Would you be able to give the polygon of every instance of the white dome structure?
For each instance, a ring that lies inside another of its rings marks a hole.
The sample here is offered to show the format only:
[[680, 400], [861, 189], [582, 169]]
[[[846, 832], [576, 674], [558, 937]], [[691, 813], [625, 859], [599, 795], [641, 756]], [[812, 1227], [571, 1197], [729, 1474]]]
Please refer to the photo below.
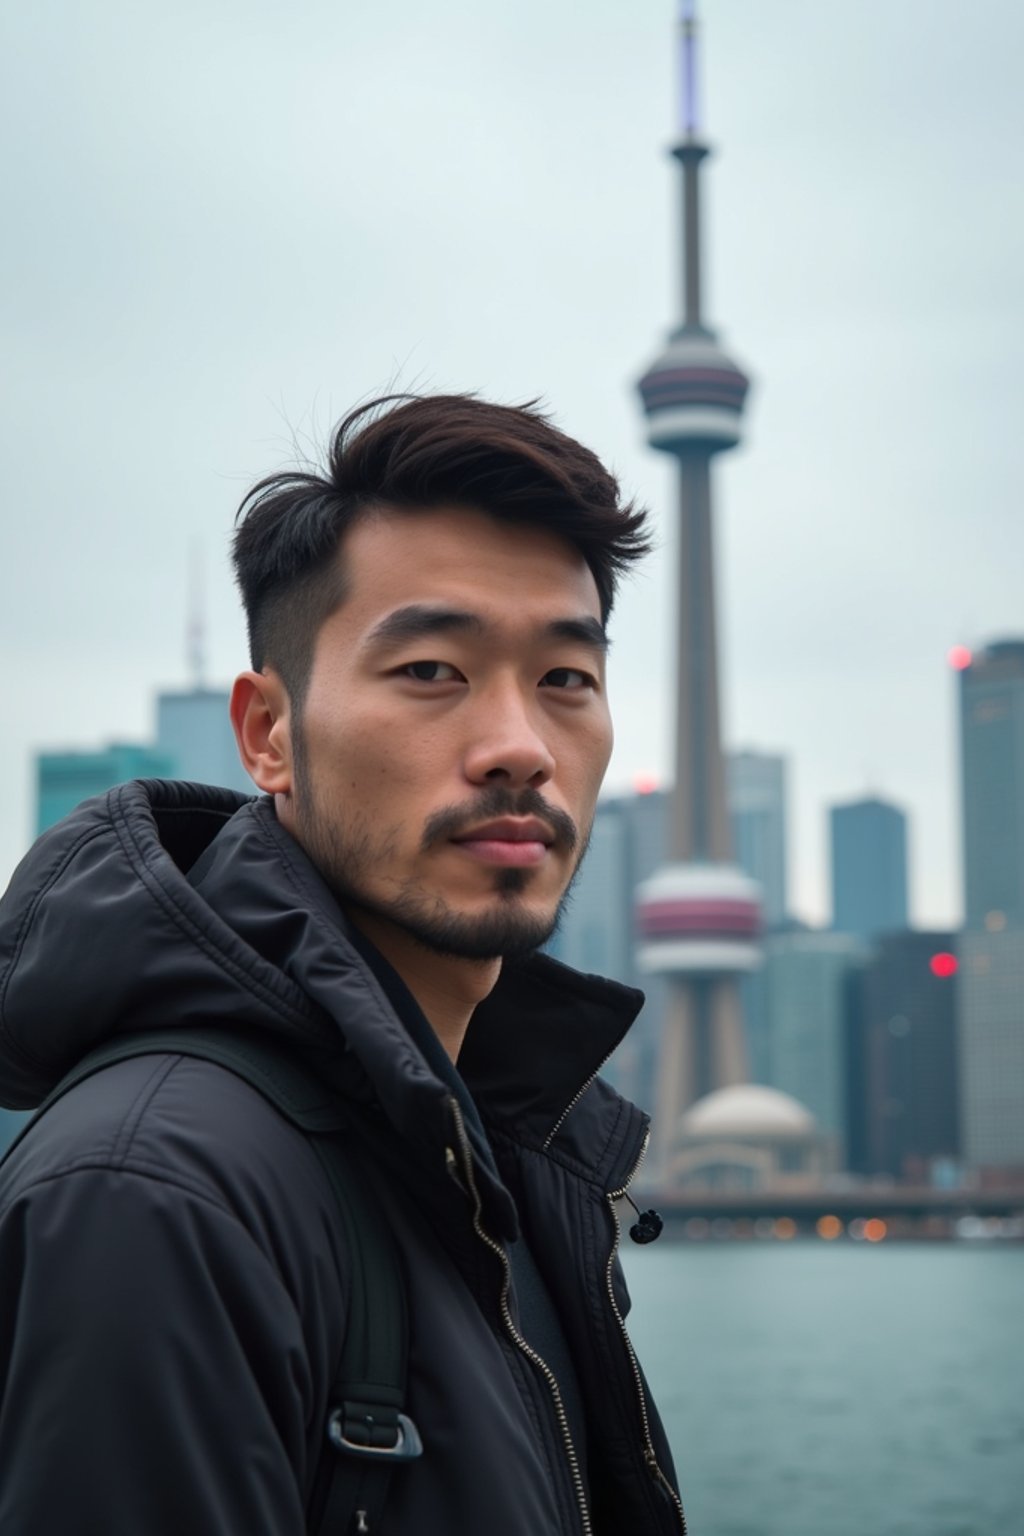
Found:
[[828, 1139], [820, 1134], [814, 1116], [794, 1098], [774, 1088], [750, 1083], [729, 1086], [712, 1092], [689, 1107], [679, 1119], [668, 1169], [669, 1187], [738, 1193], [758, 1190], [780, 1192], [812, 1187], [821, 1177], [829, 1164]]
[[739, 1139], [781, 1141], [803, 1140], [816, 1134], [816, 1125], [812, 1114], [794, 1098], [776, 1089], [758, 1084], [742, 1084], [719, 1089], [699, 1100], [680, 1118], [680, 1130], [686, 1138], [735, 1140]]

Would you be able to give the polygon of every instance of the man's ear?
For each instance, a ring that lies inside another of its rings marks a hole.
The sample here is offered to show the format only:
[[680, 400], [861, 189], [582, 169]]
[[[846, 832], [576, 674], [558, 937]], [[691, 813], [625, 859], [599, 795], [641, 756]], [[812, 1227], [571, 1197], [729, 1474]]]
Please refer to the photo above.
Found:
[[272, 668], [264, 672], [246, 671], [236, 678], [231, 694], [230, 715], [242, 764], [259, 788], [270, 794], [290, 794], [293, 782], [293, 766], [289, 696], [280, 677]]

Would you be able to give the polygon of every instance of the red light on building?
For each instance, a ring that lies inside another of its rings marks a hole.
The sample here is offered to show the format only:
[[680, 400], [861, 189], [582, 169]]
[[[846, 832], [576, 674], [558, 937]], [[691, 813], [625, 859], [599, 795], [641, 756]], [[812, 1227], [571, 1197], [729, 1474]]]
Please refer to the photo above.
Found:
[[949, 665], [954, 669], [960, 671], [968, 669], [972, 664], [972, 653], [968, 647], [961, 645], [955, 645], [949, 650], [947, 658]]
[[953, 976], [958, 971], [958, 961], [955, 955], [949, 952], [939, 952], [932, 956], [929, 962], [930, 969], [936, 977], [945, 978]]
[[658, 787], [658, 780], [653, 774], [642, 772], [634, 776], [633, 785], [635, 792], [639, 795], [648, 795], [656, 791]]

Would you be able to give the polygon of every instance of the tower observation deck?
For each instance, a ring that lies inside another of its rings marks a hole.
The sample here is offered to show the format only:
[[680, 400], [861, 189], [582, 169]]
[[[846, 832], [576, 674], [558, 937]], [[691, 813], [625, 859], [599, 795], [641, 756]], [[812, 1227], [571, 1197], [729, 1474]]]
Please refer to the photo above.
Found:
[[691, 1103], [709, 1092], [747, 1080], [747, 1066], [738, 984], [740, 975], [758, 964], [759, 895], [757, 884], [733, 865], [720, 727], [713, 548], [711, 458], [738, 444], [749, 380], [702, 318], [700, 171], [710, 151], [697, 132], [696, 44], [693, 0], [683, 0], [681, 36], [682, 112], [681, 137], [671, 151], [682, 172], [682, 321], [639, 383], [651, 446], [672, 455], [678, 463], [679, 480], [674, 787], [670, 801], [668, 861], [636, 893], [640, 966], [664, 974], [668, 982], [655, 1115], [655, 1171], [667, 1169], [681, 1114]]

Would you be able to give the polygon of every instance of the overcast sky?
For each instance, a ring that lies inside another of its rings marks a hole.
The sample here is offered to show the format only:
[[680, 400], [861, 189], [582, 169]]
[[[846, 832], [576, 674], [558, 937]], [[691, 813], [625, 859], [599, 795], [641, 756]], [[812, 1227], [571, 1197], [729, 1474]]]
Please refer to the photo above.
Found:
[[[0, 651], [5, 691], [7, 797], [0, 829], [0, 884], [28, 843], [34, 815], [33, 751], [146, 737], [154, 687], [183, 684], [190, 549], [204, 550], [210, 678], [227, 681], [245, 662], [243, 631], [225, 557], [234, 507], [248, 483], [314, 445], [353, 402], [389, 387], [478, 390], [506, 401], [544, 395], [562, 425], [596, 448], [657, 514], [662, 550], [620, 599], [611, 676], [619, 731], [609, 787], [669, 772], [673, 498], [670, 462], [646, 449], [634, 384], [677, 319], [676, 165], [664, 155], [677, 121], [673, 0], [433, 0], [330, 0], [43, 0], [4, 8], [0, 29], [3, 162]], [[826, 805], [873, 789], [910, 811], [913, 913], [920, 923], [949, 923], [961, 912], [955, 720], [948, 647], [1024, 632], [1022, 175], [1024, 10], [1016, 0], [857, 0], [703, 0], [702, 118], [717, 154], [705, 165], [708, 318], [753, 377], [746, 445], [716, 462], [717, 548], [726, 740], [785, 753], [791, 764], [792, 905], [815, 921], [827, 917]]]

